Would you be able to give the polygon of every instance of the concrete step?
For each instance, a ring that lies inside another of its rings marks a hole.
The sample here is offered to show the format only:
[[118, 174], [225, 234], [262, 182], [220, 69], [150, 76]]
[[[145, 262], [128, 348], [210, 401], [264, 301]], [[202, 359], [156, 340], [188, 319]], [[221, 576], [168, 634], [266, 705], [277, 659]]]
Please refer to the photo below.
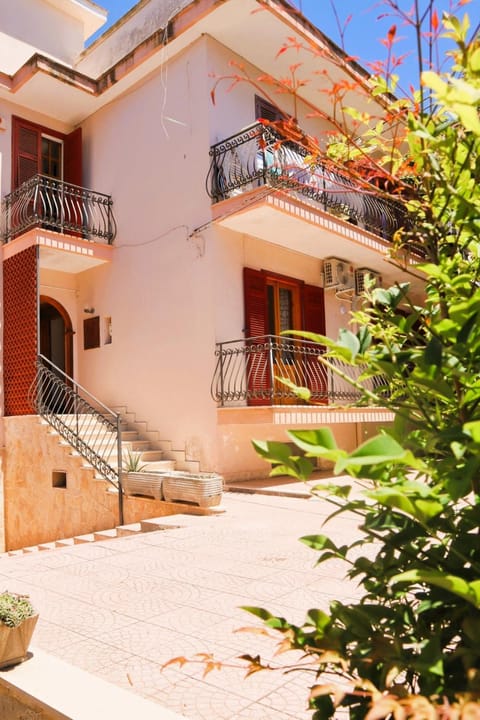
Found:
[[142, 451], [140, 452], [151, 450], [150, 440], [133, 440], [131, 441], [122, 442], [122, 448], [124, 452], [131, 451], [131, 452]]
[[66, 538], [64, 539], [60, 539], [55, 541], [55, 545], [57, 548], [64, 547], [70, 547], [74, 545], [75, 544], [74, 539], [75, 538]]
[[133, 441], [140, 439], [139, 434], [137, 430], [132, 430], [128, 429], [126, 430], [122, 430], [121, 432], [121, 436], [122, 442]]
[[41, 550], [40, 549], [38, 546], [29, 546], [22, 548], [22, 550], [24, 554], [37, 553]]
[[56, 545], [54, 540], [53, 542], [48, 542], [39, 544], [38, 547], [39, 551], [46, 551], [50, 550], [55, 549]]
[[124, 537], [136, 534], [142, 532], [141, 523], [137, 521], [137, 523], [126, 524], [121, 526], [117, 526], [116, 530], [118, 537]]
[[140, 524], [143, 532], [150, 532], [158, 530], [165, 530], [191, 526], [192, 524], [196, 524], [200, 521], [204, 520], [204, 516], [200, 515], [193, 515], [181, 513], [177, 513], [177, 514], [142, 520]]
[[143, 462], [143, 471], [148, 472], [162, 472], [173, 471], [176, 469], [176, 465], [174, 461], [170, 460], [159, 460], [157, 461], [151, 461]]
[[164, 454], [162, 450], [144, 450], [141, 454], [141, 460], [144, 462], [149, 462], [160, 461], [164, 459]]
[[99, 541], [108, 539], [112, 539], [118, 537], [117, 528], [110, 529], [101, 531], [96, 531], [93, 533], [94, 541]]
[[177, 470], [192, 473], [199, 473], [200, 471], [199, 463], [197, 461], [179, 460], [175, 460], [175, 465]]
[[95, 538], [94, 533], [87, 533], [87, 534], [75, 536], [73, 539], [74, 540], [74, 544], [77, 544], [90, 543], [95, 541]]

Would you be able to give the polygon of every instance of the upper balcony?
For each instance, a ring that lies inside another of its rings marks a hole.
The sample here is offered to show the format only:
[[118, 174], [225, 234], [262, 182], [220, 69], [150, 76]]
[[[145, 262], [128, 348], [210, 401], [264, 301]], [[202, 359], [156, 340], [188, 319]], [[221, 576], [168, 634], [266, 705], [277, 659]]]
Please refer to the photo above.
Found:
[[[394, 234], [405, 222], [406, 213], [402, 205], [384, 198], [372, 187], [371, 191], [359, 186], [349, 177], [331, 169], [320, 162], [312, 162], [312, 157], [303, 146], [283, 137], [272, 127], [257, 122], [210, 148], [211, 164], [207, 181], [207, 191], [214, 203], [213, 215], [217, 222], [228, 228], [253, 235], [271, 242], [293, 248], [320, 258], [330, 254], [333, 248], [327, 246], [335, 241], [334, 254], [349, 257], [352, 239], [356, 244], [356, 258], [365, 250], [364, 264], [372, 266], [372, 253], [384, 252], [389, 247]], [[319, 227], [325, 230], [321, 238], [318, 232]]]
[[26, 245], [35, 244], [40, 246], [40, 265], [47, 268], [63, 270], [69, 272], [80, 272], [111, 259], [111, 246], [117, 232], [113, 212], [113, 202], [110, 196], [37, 173], [4, 198], [2, 206], [2, 234], [5, 245], [4, 257], [14, 254]]

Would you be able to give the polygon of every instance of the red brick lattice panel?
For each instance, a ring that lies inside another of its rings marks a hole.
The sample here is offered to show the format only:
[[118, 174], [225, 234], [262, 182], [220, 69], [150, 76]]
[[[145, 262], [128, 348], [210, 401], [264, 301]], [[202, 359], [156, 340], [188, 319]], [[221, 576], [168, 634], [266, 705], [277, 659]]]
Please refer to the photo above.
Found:
[[3, 276], [4, 342], [4, 390], [5, 416], [33, 414], [33, 410], [28, 401], [28, 391], [35, 377], [37, 352], [37, 316], [38, 312], [37, 287], [37, 248], [33, 246], [4, 261]]

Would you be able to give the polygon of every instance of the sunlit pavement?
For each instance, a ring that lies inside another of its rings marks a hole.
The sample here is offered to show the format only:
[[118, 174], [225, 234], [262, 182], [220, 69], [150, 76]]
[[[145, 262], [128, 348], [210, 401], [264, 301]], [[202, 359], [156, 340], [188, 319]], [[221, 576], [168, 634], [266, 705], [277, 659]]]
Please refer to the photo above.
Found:
[[[194, 720], [279, 720], [311, 718], [306, 699], [313, 675], [307, 671], [288, 673], [277, 671], [257, 673], [246, 679], [238, 655], [259, 655], [277, 665], [281, 662], [293, 663], [299, 658], [291, 652], [274, 658], [276, 643], [263, 635], [234, 631], [260, 624], [239, 606], [262, 606], [295, 622], [301, 622], [310, 607], [328, 608], [329, 599], [353, 596], [355, 588], [342, 579], [343, 569], [337, 561], [315, 568], [316, 553], [298, 540], [299, 536], [326, 532], [339, 542], [355, 536], [354, 519], [341, 517], [325, 528], [321, 525], [333, 508], [325, 501], [310, 497], [304, 485], [269, 481], [268, 487], [245, 486], [224, 494], [223, 505], [226, 512], [218, 516], [192, 517], [182, 520], [182, 527], [12, 557], [3, 556], [0, 561], [0, 583], [10, 590], [29, 594], [41, 616], [32, 643], [37, 647], [99, 677], [144, 696]], [[202, 653], [211, 654], [225, 666], [204, 675], [205, 666], [195, 656]], [[175, 656], [198, 660], [181, 665], [174, 662], [162, 671], [162, 666]]]

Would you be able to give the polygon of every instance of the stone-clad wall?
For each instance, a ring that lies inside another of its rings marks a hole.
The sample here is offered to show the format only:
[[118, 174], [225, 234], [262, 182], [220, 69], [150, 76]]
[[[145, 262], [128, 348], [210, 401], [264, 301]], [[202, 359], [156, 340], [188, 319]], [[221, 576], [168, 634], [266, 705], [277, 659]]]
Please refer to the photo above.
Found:
[[[83, 468], [85, 461], [80, 457], [71, 455], [68, 446], [60, 445], [61, 438], [40, 422], [38, 416], [4, 417], [5, 446], [2, 467], [4, 498], [5, 534], [5, 550], [12, 550], [116, 527], [118, 523], [118, 495], [106, 492], [108, 484], [95, 479], [93, 470]], [[178, 505], [142, 498], [126, 497], [124, 503], [124, 523], [133, 523], [143, 519], [168, 515], [179, 512]], [[67, 488], [52, 487], [52, 471], [66, 472]]]

